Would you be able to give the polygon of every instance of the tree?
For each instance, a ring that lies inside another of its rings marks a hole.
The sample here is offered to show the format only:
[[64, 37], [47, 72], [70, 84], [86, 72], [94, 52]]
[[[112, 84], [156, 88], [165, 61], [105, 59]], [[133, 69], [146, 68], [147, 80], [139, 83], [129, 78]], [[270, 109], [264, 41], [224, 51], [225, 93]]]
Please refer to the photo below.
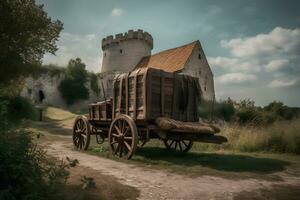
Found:
[[9, 80], [18, 78], [19, 76], [29, 74], [31, 69], [39, 65], [44, 54], [48, 52], [54, 54], [57, 49], [56, 42], [58, 40], [59, 34], [63, 28], [63, 24], [59, 20], [53, 21], [51, 19], [43, 9], [43, 5], [36, 5], [34, 0], [1, 0], [0, 3], [0, 76], [1, 84], [7, 84]]
[[65, 99], [67, 104], [70, 105], [81, 99], [86, 99], [89, 97], [89, 93], [87, 87], [86, 89], [85, 85], [88, 79], [88, 73], [85, 68], [86, 67], [84, 63], [82, 63], [80, 58], [76, 58], [75, 60], [73, 59], [70, 60], [67, 67], [66, 76], [64, 80], [60, 83], [59, 88], [58, 88], [61, 93], [63, 98]]

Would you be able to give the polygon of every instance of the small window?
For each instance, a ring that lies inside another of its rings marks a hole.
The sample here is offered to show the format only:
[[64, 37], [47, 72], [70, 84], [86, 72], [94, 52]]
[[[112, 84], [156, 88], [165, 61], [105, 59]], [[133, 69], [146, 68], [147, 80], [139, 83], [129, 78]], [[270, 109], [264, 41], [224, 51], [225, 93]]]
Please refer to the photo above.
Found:
[[201, 60], [201, 54], [198, 54], [198, 59]]
[[121, 55], [123, 52], [123, 50], [121, 48], [120, 51]]
[[104, 53], [104, 58], [106, 55], [106, 53]]
[[206, 91], [207, 90], [206, 85], [204, 89]]

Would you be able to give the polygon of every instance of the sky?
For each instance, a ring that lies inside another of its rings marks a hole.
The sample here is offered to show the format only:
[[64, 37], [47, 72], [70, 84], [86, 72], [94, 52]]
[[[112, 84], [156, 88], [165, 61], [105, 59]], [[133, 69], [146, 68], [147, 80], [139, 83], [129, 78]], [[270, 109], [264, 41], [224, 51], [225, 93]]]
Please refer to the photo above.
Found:
[[275, 0], [253, 0], [249, 1], [235, 0], [179, 0], [160, 0], [156, 1], [142, 0], [37, 0], [37, 4], [44, 4], [44, 8], [52, 19], [60, 19], [64, 24], [64, 28], [57, 43], [59, 48], [55, 55], [46, 54], [43, 59], [44, 64], [51, 63], [66, 66], [69, 59], [79, 57], [85, 62], [89, 71], [100, 72], [102, 59], [101, 39], [109, 35], [125, 32], [131, 29], [142, 29], [150, 33], [154, 40], [154, 47], [152, 53], [186, 44], [199, 39], [214, 74], [215, 87], [217, 101], [230, 97], [235, 100], [248, 99], [254, 100], [257, 105], [265, 105], [274, 100], [281, 101], [290, 106], [300, 106], [300, 1], [294, 0], [279, 1]]

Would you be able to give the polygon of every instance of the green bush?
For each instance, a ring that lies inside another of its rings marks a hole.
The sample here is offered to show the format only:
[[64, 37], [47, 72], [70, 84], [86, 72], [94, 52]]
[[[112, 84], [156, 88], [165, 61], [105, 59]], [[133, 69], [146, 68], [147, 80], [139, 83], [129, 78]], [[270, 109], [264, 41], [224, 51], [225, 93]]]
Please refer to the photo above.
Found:
[[98, 78], [96, 74], [92, 73], [89, 74], [90, 80], [90, 85], [91, 89], [95, 92], [98, 97], [100, 93], [100, 89], [98, 83]]
[[29, 133], [23, 130], [16, 131], [0, 132], [0, 161], [1, 159], [0, 168], [0, 199], [21, 199], [31, 200], [40, 199], [50, 199], [56, 196], [58, 191], [62, 189], [69, 174], [67, 170], [68, 165], [50, 159], [46, 156], [45, 152], [32, 143], [32, 140]]
[[231, 100], [232, 99], [229, 99], [225, 101], [217, 102], [215, 104], [214, 113], [216, 117], [220, 118], [226, 121], [230, 121], [235, 113], [235, 109]]
[[264, 109], [265, 111], [274, 113], [275, 114], [280, 118], [284, 119], [289, 120], [296, 118], [299, 114], [299, 108], [292, 108], [285, 105], [281, 102], [274, 101], [265, 106]]
[[84, 63], [82, 63], [80, 58], [76, 58], [75, 60], [71, 59], [68, 64], [67, 70], [66, 71], [66, 75], [65, 79], [61, 82], [58, 88], [62, 95], [68, 105], [70, 105], [81, 99], [86, 99], [90, 96], [88, 90], [85, 85], [88, 79], [88, 73], [85, 68], [86, 67]]
[[0, 127], [2, 130], [6, 130], [12, 127], [14, 127], [18, 126], [23, 119], [36, 119], [37, 117], [37, 111], [31, 103], [26, 99], [22, 97], [18, 96], [16, 97], [0, 97]]

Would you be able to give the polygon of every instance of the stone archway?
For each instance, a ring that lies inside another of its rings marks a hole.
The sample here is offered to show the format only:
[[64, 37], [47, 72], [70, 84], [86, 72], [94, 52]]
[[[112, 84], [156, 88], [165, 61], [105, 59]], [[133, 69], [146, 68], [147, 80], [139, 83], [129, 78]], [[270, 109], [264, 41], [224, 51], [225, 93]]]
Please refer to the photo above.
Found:
[[39, 90], [38, 93], [38, 103], [42, 103], [43, 102], [45, 98], [45, 94], [44, 94], [43, 90]]

